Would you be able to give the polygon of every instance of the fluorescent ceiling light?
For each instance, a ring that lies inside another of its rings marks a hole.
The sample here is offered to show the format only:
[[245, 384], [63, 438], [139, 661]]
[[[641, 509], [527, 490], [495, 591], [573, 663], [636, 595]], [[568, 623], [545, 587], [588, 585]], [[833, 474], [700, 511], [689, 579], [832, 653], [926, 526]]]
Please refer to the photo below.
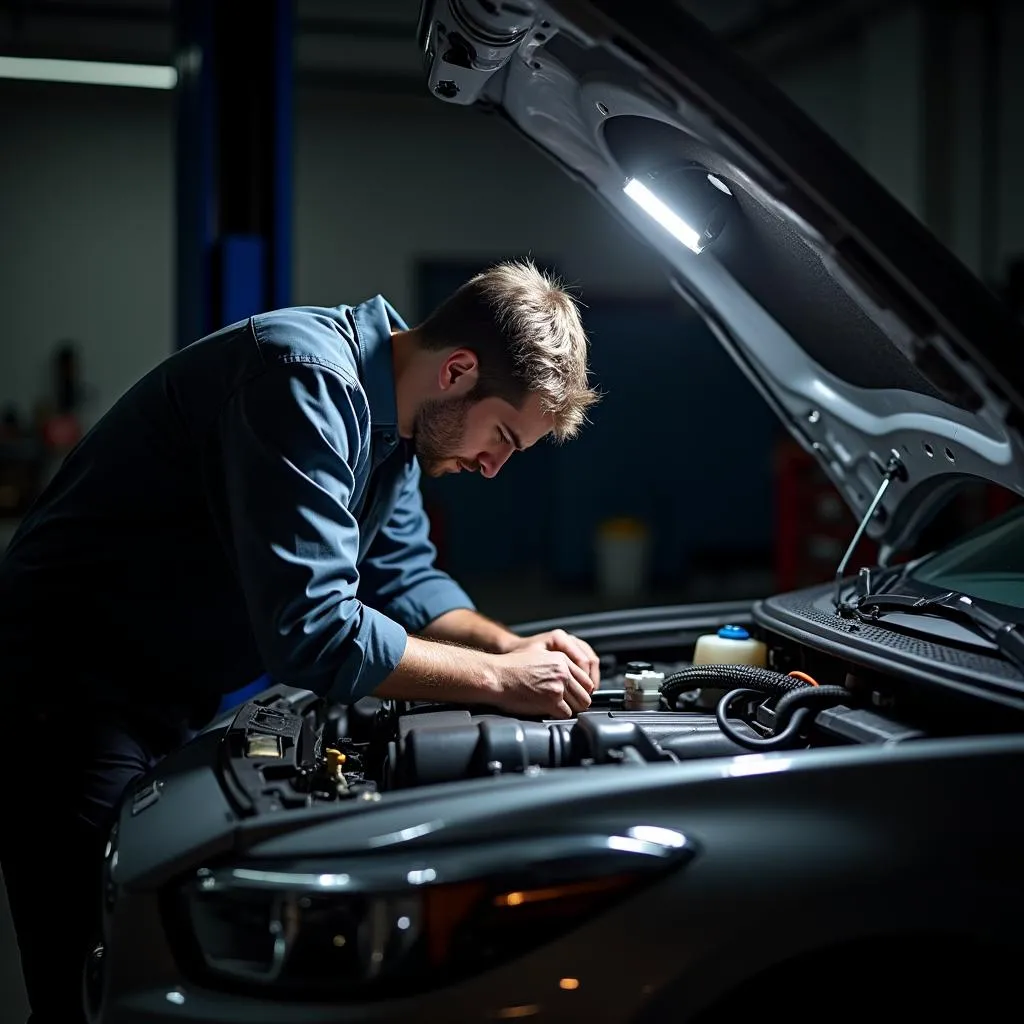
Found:
[[639, 180], [630, 178], [624, 186], [624, 193], [635, 201], [642, 209], [666, 229], [677, 239], [694, 252], [699, 253], [701, 249], [699, 233], [684, 221], [661, 200], [656, 196]]
[[84, 84], [112, 85], [172, 90], [178, 81], [175, 67], [155, 65], [0, 56], [0, 78]]

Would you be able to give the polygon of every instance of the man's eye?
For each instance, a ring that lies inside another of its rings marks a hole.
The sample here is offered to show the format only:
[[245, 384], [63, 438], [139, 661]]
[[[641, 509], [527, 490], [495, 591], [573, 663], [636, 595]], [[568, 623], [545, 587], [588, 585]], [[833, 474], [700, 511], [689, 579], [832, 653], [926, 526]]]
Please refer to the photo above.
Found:
[[510, 440], [500, 428], [499, 428], [497, 432], [500, 440], [502, 444], [509, 444], [512, 442]]

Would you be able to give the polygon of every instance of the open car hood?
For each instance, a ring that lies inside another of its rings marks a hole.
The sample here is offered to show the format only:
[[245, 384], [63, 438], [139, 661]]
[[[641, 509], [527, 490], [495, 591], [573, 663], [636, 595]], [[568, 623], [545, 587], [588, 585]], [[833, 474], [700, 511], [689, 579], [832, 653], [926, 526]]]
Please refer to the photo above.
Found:
[[[900, 464], [866, 532], [881, 544], [884, 557], [912, 542], [920, 528], [965, 478], [979, 478], [1024, 494], [1024, 333], [1000, 302], [909, 213], [786, 97], [683, 11], [670, 2], [426, 0], [418, 26], [430, 91], [444, 101], [495, 109], [601, 200], [659, 255], [674, 287], [695, 308], [800, 444], [813, 453], [859, 520], [865, 514], [895, 454]], [[695, 254], [623, 190], [632, 179], [683, 218], [704, 250]]]

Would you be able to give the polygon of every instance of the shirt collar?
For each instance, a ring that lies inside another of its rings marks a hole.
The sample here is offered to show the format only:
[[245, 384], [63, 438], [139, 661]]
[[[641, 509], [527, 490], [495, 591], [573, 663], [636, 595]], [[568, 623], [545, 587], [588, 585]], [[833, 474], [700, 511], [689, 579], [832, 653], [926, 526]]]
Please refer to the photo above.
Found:
[[372, 433], [383, 433], [385, 442], [391, 446], [398, 442], [397, 415], [391, 337], [392, 330], [409, 330], [406, 322], [380, 294], [352, 308], [360, 356], [362, 383], [368, 399], [371, 416]]

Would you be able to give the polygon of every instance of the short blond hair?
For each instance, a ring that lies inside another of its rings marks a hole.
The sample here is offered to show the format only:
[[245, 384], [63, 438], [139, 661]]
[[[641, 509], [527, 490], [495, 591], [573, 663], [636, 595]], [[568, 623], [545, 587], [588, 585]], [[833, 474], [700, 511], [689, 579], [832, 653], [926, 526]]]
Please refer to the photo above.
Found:
[[475, 351], [480, 363], [479, 380], [472, 397], [498, 396], [519, 408], [529, 394], [538, 395], [543, 411], [554, 418], [553, 436], [560, 441], [575, 437], [586, 420], [586, 411], [600, 399], [589, 383], [587, 362], [589, 345], [576, 301], [554, 276], [537, 268], [530, 259], [504, 261], [473, 277], [430, 314], [416, 329], [422, 345], [428, 349], [465, 348]]

